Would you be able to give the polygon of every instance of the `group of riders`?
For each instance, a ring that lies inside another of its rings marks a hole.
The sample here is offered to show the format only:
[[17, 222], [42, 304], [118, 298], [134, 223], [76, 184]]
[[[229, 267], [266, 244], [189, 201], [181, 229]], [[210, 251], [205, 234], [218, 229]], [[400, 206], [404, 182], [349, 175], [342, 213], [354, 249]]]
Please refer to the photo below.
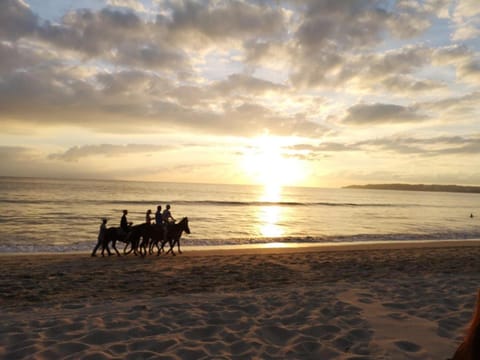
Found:
[[[162, 213], [162, 206], [158, 204], [154, 219], [152, 217], [152, 211], [148, 209], [145, 215], [145, 225], [149, 227], [154, 225], [157, 229], [160, 227], [163, 234], [163, 238], [167, 239], [168, 232], [172, 224], [175, 224], [176, 220], [172, 215], [170, 210], [171, 206], [168, 203]], [[133, 232], [133, 223], [128, 221], [127, 217], [128, 213], [128, 210], [123, 210], [119, 228], [115, 228], [119, 239], [124, 242], [128, 243]], [[97, 250], [100, 246], [107, 247], [108, 251], [108, 245], [106, 240], [107, 226], [108, 218], [103, 218], [100, 227], [97, 244], [92, 252], [92, 256], [95, 256]], [[103, 249], [102, 254], [103, 256]]]
[[[176, 221], [171, 214], [170, 208], [171, 208], [170, 204], [167, 204], [163, 212], [161, 205], [157, 205], [157, 210], [155, 214], [155, 224], [162, 225], [164, 231], [165, 237], [168, 231], [168, 226], [172, 224]], [[124, 237], [127, 242], [130, 233], [131, 227], [133, 223], [127, 221], [128, 210], [125, 209], [121, 218], [120, 225], [120, 236]], [[152, 210], [148, 209], [145, 216], [145, 222], [148, 226], [153, 224], [152, 214]]]

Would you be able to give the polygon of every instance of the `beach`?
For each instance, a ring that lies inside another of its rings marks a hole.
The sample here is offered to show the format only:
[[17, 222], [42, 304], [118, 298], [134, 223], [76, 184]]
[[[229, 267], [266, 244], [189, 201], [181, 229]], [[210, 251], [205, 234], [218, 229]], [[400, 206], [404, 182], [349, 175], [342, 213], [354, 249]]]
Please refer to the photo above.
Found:
[[187, 251], [177, 256], [148, 256], [144, 258], [132, 256], [90, 257], [88, 253], [52, 254], [0, 254], [0, 309], [2, 320], [0, 324], [0, 358], [7, 359], [349, 359], [446, 359], [452, 356], [473, 313], [476, 293], [480, 283], [480, 241], [475, 241], [436, 242], [252, 249], [204, 251]]

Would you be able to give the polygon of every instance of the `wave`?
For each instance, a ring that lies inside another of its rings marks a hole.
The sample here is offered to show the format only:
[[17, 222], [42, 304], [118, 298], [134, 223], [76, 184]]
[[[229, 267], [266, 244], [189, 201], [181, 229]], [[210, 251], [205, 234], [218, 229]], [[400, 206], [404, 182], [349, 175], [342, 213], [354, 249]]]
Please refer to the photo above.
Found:
[[306, 202], [284, 201], [232, 201], [210, 200], [171, 200], [167, 201], [163, 200], [89, 200], [80, 200], [76, 199], [70, 200], [43, 200], [27, 200], [7, 199], [5, 200], [0, 200], [0, 204], [23, 204], [27, 205], [38, 204], [66, 205], [73, 204], [77, 206], [82, 203], [84, 204], [111, 205], [141, 205], [152, 206], [152, 204], [161, 204], [168, 203], [177, 205], [217, 206], [243, 207], [254, 206], [283, 206], [290, 207], [303, 206], [348, 207], [397, 207], [418, 206], [415, 204], [400, 204], [378, 203], [361, 203], [339, 202]]

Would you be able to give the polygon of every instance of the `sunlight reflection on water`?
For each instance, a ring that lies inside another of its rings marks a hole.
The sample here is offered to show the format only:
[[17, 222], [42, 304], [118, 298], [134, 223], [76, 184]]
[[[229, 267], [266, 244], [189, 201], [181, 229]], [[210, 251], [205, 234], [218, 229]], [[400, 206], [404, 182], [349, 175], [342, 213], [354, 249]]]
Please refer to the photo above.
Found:
[[[284, 235], [284, 230], [277, 224], [284, 221], [283, 216], [284, 214], [280, 206], [272, 205], [267, 205], [259, 208], [257, 218], [258, 216], [259, 232], [262, 236], [271, 238], [272, 237], [279, 237]], [[282, 190], [280, 186], [274, 185], [276, 186], [265, 186], [263, 194], [261, 196], [260, 201], [267, 202], [281, 202], [281, 192]]]
[[266, 248], [291, 248], [298, 247], [298, 244], [293, 244], [278, 242], [273, 242], [269, 243], [263, 244], [262, 245], [261, 247]]
[[284, 233], [283, 229], [277, 224], [281, 219], [282, 212], [280, 206], [265, 206], [259, 209], [259, 230], [261, 235], [265, 237], [278, 237], [283, 235]]

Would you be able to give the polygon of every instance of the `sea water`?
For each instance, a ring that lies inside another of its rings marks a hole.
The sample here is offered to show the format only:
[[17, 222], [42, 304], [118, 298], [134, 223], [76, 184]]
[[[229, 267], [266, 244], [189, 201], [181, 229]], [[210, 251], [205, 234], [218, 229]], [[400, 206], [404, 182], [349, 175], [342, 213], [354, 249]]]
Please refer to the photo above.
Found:
[[275, 188], [259, 186], [117, 181], [47, 179], [0, 177], [0, 252], [54, 252], [89, 251], [95, 244], [102, 217], [108, 218], [108, 226], [119, 226], [123, 208], [128, 210], [128, 220], [136, 224], [144, 223], [147, 209], [155, 213], [157, 205], [171, 204], [172, 215], [178, 220], [188, 216], [191, 234], [182, 236], [182, 246], [212, 246], [279, 243], [288, 244], [428, 240], [480, 239], [480, 194], [402, 191], [289, 187]]

